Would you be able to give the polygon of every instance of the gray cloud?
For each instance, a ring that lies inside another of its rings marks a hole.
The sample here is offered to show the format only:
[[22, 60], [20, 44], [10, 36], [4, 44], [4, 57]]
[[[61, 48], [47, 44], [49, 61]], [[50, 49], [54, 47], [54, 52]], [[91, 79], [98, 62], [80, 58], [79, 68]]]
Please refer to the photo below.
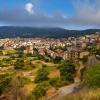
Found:
[[100, 0], [92, 0], [93, 1], [95, 1], [91, 3], [91, 1], [91, 0], [84, 0], [84, 2], [80, 2], [83, 0], [77, 0], [76, 5], [76, 19], [78, 19], [80, 23], [81, 24], [82, 23], [83, 24], [94, 25], [92, 26], [100, 25], [100, 5], [99, 7], [100, 3]]
[[30, 14], [23, 10], [21, 11], [17, 10], [15, 11], [6, 11], [5, 14], [2, 10], [0, 13], [1, 17], [0, 15], [0, 22], [7, 24], [13, 25], [24, 26], [40, 26], [44, 27], [45, 26], [52, 27], [56, 26], [54, 27], [58, 26], [61, 27], [61, 26], [63, 27], [67, 25], [68, 22], [69, 24], [69, 22], [68, 18], [64, 17], [62, 14], [58, 13], [54, 13], [54, 14], [50, 16], [42, 13], [32, 14]]
[[99, 3], [100, 5], [100, 0], [94, 0], [94, 3], [89, 2], [92, 0], [84, 0], [84, 3], [83, 0], [72, 0], [75, 1], [73, 4], [73, 5], [75, 9], [75, 15], [70, 17], [64, 16], [63, 14], [59, 13], [55, 13], [50, 16], [43, 13], [37, 13], [37, 12], [35, 13], [30, 15], [30, 14], [26, 12], [24, 8], [11, 10], [5, 10], [7, 11], [0, 10], [0, 23], [5, 24], [3, 25], [7, 25], [10, 24], [8, 25], [23, 26], [29, 26], [38, 27], [36, 26], [40, 27], [42, 26], [43, 27], [47, 26], [48, 27], [65, 27], [65, 28], [73, 26], [78, 27], [82, 27], [86, 28], [88, 27], [93, 28], [91, 27], [96, 28], [94, 27], [100, 28], [100, 10]]

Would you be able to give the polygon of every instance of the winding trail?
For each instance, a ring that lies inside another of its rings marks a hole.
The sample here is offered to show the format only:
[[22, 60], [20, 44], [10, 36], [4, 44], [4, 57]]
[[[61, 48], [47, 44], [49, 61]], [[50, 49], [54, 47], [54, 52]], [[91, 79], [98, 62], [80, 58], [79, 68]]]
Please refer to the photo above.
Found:
[[56, 94], [55, 94], [52, 96], [48, 98], [45, 99], [47, 100], [63, 100], [60, 98], [64, 98], [63, 97], [74, 92], [76, 88], [78, 88], [80, 86], [80, 82], [75, 83], [77, 82], [74, 83], [70, 85], [59, 88], [59, 89]]
[[80, 80], [81, 82], [80, 77], [81, 77], [80, 74], [80, 70], [85, 67], [83, 65], [81, 61], [80, 63], [79, 61], [80, 67], [74, 80], [74, 83], [70, 85], [59, 88], [60, 89], [56, 92], [58, 93], [56, 93], [52, 96], [45, 99], [48, 100], [62, 100], [63, 97], [74, 92], [79, 88], [80, 90]]

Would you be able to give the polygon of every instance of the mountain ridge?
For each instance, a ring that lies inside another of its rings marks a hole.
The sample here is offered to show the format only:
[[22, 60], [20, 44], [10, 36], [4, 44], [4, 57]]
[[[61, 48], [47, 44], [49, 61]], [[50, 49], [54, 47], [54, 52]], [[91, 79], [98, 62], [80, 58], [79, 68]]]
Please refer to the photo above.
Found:
[[25, 27], [11, 26], [0, 26], [0, 38], [13, 38], [17, 37], [30, 38], [34, 37], [47, 38], [65, 38], [71, 36], [75, 36], [75, 37], [84, 35], [88, 34], [92, 34], [96, 32], [100, 32], [100, 29], [93, 29], [79, 30], [70, 30], [57, 27], [52, 28], [54, 27]]

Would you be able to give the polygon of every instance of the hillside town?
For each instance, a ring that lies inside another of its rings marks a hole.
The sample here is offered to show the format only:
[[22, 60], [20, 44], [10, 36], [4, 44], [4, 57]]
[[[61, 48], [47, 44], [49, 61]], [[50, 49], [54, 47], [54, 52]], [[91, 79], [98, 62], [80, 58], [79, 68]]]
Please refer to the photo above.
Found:
[[[98, 32], [94, 33], [96, 34], [82, 36], [75, 38], [76, 37], [71, 37], [59, 39], [47, 38], [46, 39], [40, 38], [10, 38], [0, 39], [0, 48], [1, 50], [6, 49], [11, 50], [15, 50], [28, 54], [26, 53], [31, 53], [33, 54], [35, 49], [37, 50], [38, 54], [42, 55], [43, 56], [49, 56], [55, 58], [57, 56], [59, 56], [66, 60], [76, 60], [80, 57], [82, 57], [88, 55], [89, 55], [88, 49], [89, 49], [96, 46], [98, 48], [100, 48], [100, 33]], [[4, 55], [5, 55], [5, 52], [0, 53]]]

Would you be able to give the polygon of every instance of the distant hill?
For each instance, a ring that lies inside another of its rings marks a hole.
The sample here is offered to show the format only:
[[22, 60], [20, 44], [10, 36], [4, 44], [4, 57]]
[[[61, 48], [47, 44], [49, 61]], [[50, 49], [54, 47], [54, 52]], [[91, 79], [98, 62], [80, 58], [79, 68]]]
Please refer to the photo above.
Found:
[[4, 26], [0, 27], [0, 38], [6, 38], [21, 37], [30, 38], [34, 37], [49, 38], [63, 38], [71, 36], [77, 36], [75, 37], [87, 34], [91, 34], [96, 32], [100, 32], [100, 29], [95, 29], [81, 30], [69, 30], [61, 28], [43, 28], [29, 27], [17, 27], [7, 26]]

